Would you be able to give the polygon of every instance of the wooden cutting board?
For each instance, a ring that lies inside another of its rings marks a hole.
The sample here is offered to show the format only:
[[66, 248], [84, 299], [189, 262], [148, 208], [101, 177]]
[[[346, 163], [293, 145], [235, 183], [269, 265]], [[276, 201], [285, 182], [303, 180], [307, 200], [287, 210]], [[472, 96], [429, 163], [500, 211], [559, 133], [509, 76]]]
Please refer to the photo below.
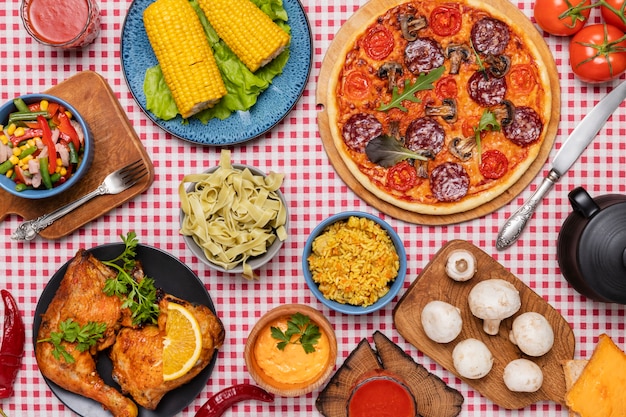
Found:
[[[573, 359], [575, 348], [575, 340], [573, 332], [569, 325], [559, 313], [536, 293], [489, 255], [472, 244], [461, 240], [447, 242], [424, 269], [395, 306], [393, 313], [394, 323], [398, 331], [406, 340], [496, 404], [507, 409], [519, 409], [539, 401], [550, 400], [564, 404], [566, 389], [562, 361]], [[492, 278], [503, 279], [513, 284], [520, 293], [522, 304], [521, 310], [511, 318], [502, 321], [498, 335], [490, 336], [483, 331], [483, 322], [471, 314], [467, 302], [469, 291], [478, 282]], [[520, 350], [508, 340], [509, 332], [514, 318], [526, 311], [533, 311], [544, 315], [553, 328], [555, 339], [553, 348], [545, 355], [535, 358], [522, 354]], [[463, 331], [454, 341], [444, 344], [434, 342], [427, 337], [421, 325], [421, 312], [424, 306], [432, 300], [441, 300], [460, 308], [463, 321]], [[482, 379], [474, 380], [462, 378], [455, 370], [452, 359], [452, 351], [457, 342], [471, 337], [483, 341], [494, 355], [494, 364], [490, 373]], [[541, 389], [534, 393], [515, 393], [508, 390], [504, 384], [502, 377], [504, 368], [509, 361], [523, 357], [533, 361], [543, 370], [544, 382]], [[445, 265], [449, 254], [456, 249], [465, 249], [471, 251], [477, 259], [477, 273], [470, 281], [459, 283], [449, 278], [445, 272]]]
[[116, 195], [108, 195], [97, 197], [54, 223], [40, 232], [40, 236], [49, 239], [57, 239], [67, 235], [148, 189], [154, 179], [154, 171], [152, 163], [143, 146], [110, 86], [102, 76], [93, 71], [83, 71], [50, 88], [46, 93], [65, 99], [77, 109], [85, 119], [95, 138], [94, 159], [88, 173], [76, 186], [55, 198], [36, 200], [30, 200], [17, 197], [0, 189], [0, 221], [4, 220], [8, 214], [17, 214], [26, 220], [33, 219], [64, 205], [97, 188], [109, 173], [134, 161], [141, 160], [149, 170], [149, 175], [144, 177], [140, 182], [128, 190]]
[[551, 52], [543, 38], [526, 15], [508, 0], [481, 0], [481, 2], [498, 10], [512, 20], [520, 30], [527, 34], [529, 39], [534, 43], [547, 66], [545, 70], [549, 78], [552, 98], [551, 118], [547, 127], [546, 137], [535, 161], [513, 186], [493, 200], [474, 209], [461, 213], [446, 215], [425, 215], [405, 210], [382, 200], [368, 190], [352, 175], [335, 146], [329, 126], [328, 101], [335, 93], [329, 90], [332, 84], [331, 77], [337, 65], [343, 65], [343, 56], [346, 46], [352, 38], [354, 31], [361, 31], [377, 17], [396, 5], [406, 2], [406, 0], [371, 0], [363, 6], [346, 22], [342, 26], [334, 38], [323, 60], [319, 75], [316, 93], [316, 102], [321, 109], [318, 113], [318, 125], [323, 145], [331, 163], [343, 181], [360, 197], [367, 203], [384, 213], [398, 219], [417, 224], [432, 225], [441, 225], [458, 223], [480, 217], [490, 213], [507, 204], [528, 186], [542, 169], [552, 148], [556, 135], [560, 118], [560, 89], [557, 69]]

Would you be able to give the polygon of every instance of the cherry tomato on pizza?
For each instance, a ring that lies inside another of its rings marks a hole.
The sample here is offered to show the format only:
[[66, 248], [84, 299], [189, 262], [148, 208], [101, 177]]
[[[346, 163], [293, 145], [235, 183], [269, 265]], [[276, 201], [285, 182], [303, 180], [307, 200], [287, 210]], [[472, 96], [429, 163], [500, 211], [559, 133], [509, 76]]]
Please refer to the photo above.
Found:
[[569, 36], [574, 34], [581, 30], [588, 21], [591, 9], [591, 0], [536, 0], [534, 7], [534, 16], [536, 23], [546, 32], [558, 36]]
[[417, 176], [417, 172], [414, 166], [405, 160], [393, 166], [387, 171], [387, 186], [392, 189], [399, 191], [406, 191], [412, 188], [416, 185], [418, 177]]
[[502, 152], [494, 149], [486, 151], [482, 154], [479, 169], [484, 178], [491, 179], [497, 179], [502, 177], [508, 170], [508, 159]]
[[626, 2], [623, 0], [604, 0], [600, 8], [602, 17], [605, 23], [612, 25], [616, 27], [621, 30], [626, 32]]
[[618, 77], [626, 71], [626, 38], [623, 31], [611, 25], [601, 24], [593, 24], [585, 27], [572, 38], [569, 45], [570, 57], [570, 65], [574, 73], [583, 81], [591, 83], [604, 82]]
[[394, 41], [393, 34], [385, 27], [381, 25], [377, 25], [370, 29], [363, 41], [363, 47], [367, 55], [376, 60], [383, 60], [390, 54], [394, 47]]
[[519, 65], [513, 65], [507, 75], [509, 88], [514, 92], [518, 94], [525, 94], [530, 93], [534, 87], [538, 85], [534, 68], [529, 64], [521, 64]]
[[[465, 137], [471, 137], [475, 136], [476, 129], [478, 128], [480, 124], [481, 116], [469, 116], [462, 122], [462, 132]], [[487, 132], [483, 131], [481, 133], [481, 138], [484, 138]]]
[[362, 72], [358, 71], [352, 71], [346, 76], [343, 87], [343, 91], [349, 98], [354, 99], [362, 99], [367, 96], [370, 90], [370, 81]]
[[458, 88], [456, 80], [453, 76], [446, 76], [437, 81], [435, 88], [435, 94], [439, 99], [452, 98], [457, 97], [458, 93]]
[[435, 34], [442, 36], [450, 36], [458, 33], [461, 28], [462, 18], [458, 5], [452, 4], [444, 4], [434, 8], [430, 16], [429, 24]]

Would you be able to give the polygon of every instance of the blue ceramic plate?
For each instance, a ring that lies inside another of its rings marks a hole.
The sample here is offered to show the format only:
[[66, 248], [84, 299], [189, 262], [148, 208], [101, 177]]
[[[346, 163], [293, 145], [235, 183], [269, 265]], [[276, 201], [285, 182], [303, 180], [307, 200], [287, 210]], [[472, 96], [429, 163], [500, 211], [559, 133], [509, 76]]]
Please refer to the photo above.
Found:
[[146, 109], [146, 98], [143, 91], [144, 76], [147, 69], [158, 63], [145, 32], [142, 16], [144, 9], [155, 0], [134, 0], [129, 9], [123, 27], [121, 41], [121, 55], [123, 72], [131, 93], [144, 112], [160, 127], [171, 134], [185, 140], [203, 145], [212, 145], [216, 146], [240, 143], [257, 137], [267, 132], [282, 120], [292, 109], [304, 91], [310, 72], [312, 60], [312, 42], [309, 22], [299, 0], [283, 0], [284, 7], [288, 14], [288, 23], [291, 28], [290, 56], [282, 74], [276, 76], [267, 90], [260, 95], [257, 102], [249, 111], [234, 113], [226, 120], [212, 119], [206, 124], [191, 117], [188, 124], [183, 124], [180, 115], [173, 119], [166, 121], [159, 119]]
[[[406, 275], [407, 267], [407, 260], [405, 247], [401, 239], [393, 227], [378, 217], [368, 213], [355, 211], [349, 211], [333, 215], [321, 222], [311, 233], [306, 242], [302, 258], [302, 266], [306, 283], [316, 298], [326, 306], [334, 310], [345, 314], [354, 315], [368, 314], [376, 311], [384, 307], [391, 302], [403, 287]], [[395, 247], [399, 257], [400, 265], [397, 276], [391, 284], [389, 291], [375, 303], [366, 307], [340, 303], [329, 299], [325, 297], [313, 279], [309, 266], [308, 259], [312, 252], [312, 246], [313, 242], [318, 236], [324, 232], [327, 227], [336, 222], [348, 220], [351, 216], [363, 217], [373, 221], [380, 225], [387, 233], [390, 237]]]

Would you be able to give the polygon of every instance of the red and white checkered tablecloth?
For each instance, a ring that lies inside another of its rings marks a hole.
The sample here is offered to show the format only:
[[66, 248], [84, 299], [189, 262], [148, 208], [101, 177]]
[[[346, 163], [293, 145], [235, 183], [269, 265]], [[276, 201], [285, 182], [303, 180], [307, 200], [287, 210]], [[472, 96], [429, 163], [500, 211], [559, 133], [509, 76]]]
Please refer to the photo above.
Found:
[[[39, 45], [28, 36], [19, 17], [20, 0], [0, 0], [0, 98], [3, 102], [21, 94], [43, 91], [85, 69], [100, 73], [111, 86], [153, 162], [155, 170], [155, 181], [147, 191], [61, 240], [50, 241], [39, 238], [26, 243], [12, 241], [10, 235], [22, 219], [11, 215], [0, 223], [0, 286], [14, 294], [23, 312], [27, 328], [27, 349], [15, 386], [15, 397], [0, 401], [0, 405], [9, 416], [69, 416], [74, 415], [49, 390], [38, 369], [33, 352], [31, 334], [35, 306], [49, 278], [82, 247], [87, 248], [120, 240], [119, 235], [135, 229], [141, 242], [168, 251], [190, 267], [204, 283], [226, 328], [226, 339], [206, 389], [179, 415], [192, 416], [211, 394], [237, 383], [252, 382], [242, 357], [248, 332], [263, 313], [283, 303], [304, 303], [322, 310], [337, 330], [339, 366], [362, 338], [370, 338], [375, 330], [383, 332], [421, 364], [464, 395], [462, 416], [568, 416], [567, 409], [553, 402], [538, 403], [521, 410], [506, 410], [495, 405], [405, 341], [393, 325], [392, 310], [397, 298], [383, 310], [365, 316], [348, 316], [328, 310], [311, 295], [301, 272], [301, 255], [308, 233], [324, 218], [339, 211], [358, 210], [380, 214], [353, 193], [336, 174], [322, 146], [316, 120], [315, 88], [323, 57], [338, 29], [366, 0], [325, 1], [303, 0], [313, 35], [313, 68], [303, 95], [285, 120], [261, 138], [231, 147], [234, 162], [253, 164], [266, 171], [273, 170], [287, 174], [282, 188], [290, 207], [290, 237], [276, 259], [259, 271], [261, 278], [254, 282], [214, 272], [194, 257], [179, 234], [179, 202], [176, 190], [183, 176], [218, 164], [220, 148], [199, 146], [170, 136], [153, 123], [134, 101], [123, 76], [120, 57], [120, 33], [131, 0], [99, 0], [102, 17], [101, 33], [95, 43], [79, 51], [64, 52]], [[556, 241], [562, 223], [570, 211], [566, 193], [577, 186], [584, 186], [592, 196], [626, 192], [626, 105], [621, 106], [601, 131], [598, 137], [546, 198], [519, 241], [508, 250], [497, 252], [494, 244], [500, 225], [530, 196], [547, 173], [554, 150], [540, 175], [513, 202], [481, 218], [450, 226], [420, 226], [382, 215], [398, 232], [405, 243], [408, 259], [408, 273], [405, 290], [443, 244], [453, 239], [465, 239], [490, 254], [558, 310], [573, 328], [576, 340], [576, 357], [589, 357], [600, 334], [606, 332], [622, 348], [626, 347], [623, 306], [593, 302], [576, 293], [561, 276], [556, 257]], [[582, 83], [575, 78], [568, 66], [567, 38], [544, 37], [556, 60], [562, 93], [561, 121], [555, 145], [558, 149], [577, 123], [618, 81], [595, 86]], [[234, 416], [267, 415], [319, 416], [314, 404], [318, 392], [295, 398], [277, 398], [273, 405], [250, 402], [237, 404], [225, 414]], [[532, 0], [517, 1], [517, 5], [528, 17], [532, 16]], [[592, 11], [592, 21], [600, 18]]]

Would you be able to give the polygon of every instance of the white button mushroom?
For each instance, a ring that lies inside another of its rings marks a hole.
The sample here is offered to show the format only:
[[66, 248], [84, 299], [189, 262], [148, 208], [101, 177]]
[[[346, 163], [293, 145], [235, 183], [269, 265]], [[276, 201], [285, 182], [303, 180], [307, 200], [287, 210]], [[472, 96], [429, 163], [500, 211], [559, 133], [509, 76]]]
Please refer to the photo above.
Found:
[[452, 279], [459, 282], [467, 281], [473, 277], [477, 270], [477, 263], [475, 257], [470, 251], [463, 249], [457, 249], [450, 253], [447, 259], [445, 270], [447, 275]]
[[503, 374], [504, 383], [510, 391], [517, 392], [535, 392], [540, 389], [543, 383], [543, 374], [541, 368], [535, 363], [527, 359], [517, 359], [508, 363], [505, 368]]
[[421, 320], [423, 328], [427, 336], [432, 340], [439, 343], [448, 343], [455, 339], [461, 332], [463, 322], [458, 308], [446, 302], [438, 300], [433, 300], [426, 304], [423, 309], [421, 315]]
[[501, 279], [489, 279], [480, 282], [473, 287], [468, 296], [469, 307], [473, 315], [484, 320], [483, 327], [486, 333], [492, 335], [496, 335], [499, 330], [500, 322], [516, 313], [521, 308], [521, 301], [518, 290], [509, 282]]
[[485, 376], [491, 371], [493, 364], [493, 356], [488, 347], [481, 341], [473, 338], [469, 338], [458, 343], [453, 350], [452, 356], [454, 366], [460, 376], [470, 379], [479, 379]]
[[554, 335], [552, 327], [544, 316], [535, 312], [526, 312], [515, 318], [512, 325], [512, 329], [509, 335], [510, 341], [518, 346], [522, 352], [530, 356], [536, 357], [541, 356], [548, 352], [552, 348], [554, 341]]

